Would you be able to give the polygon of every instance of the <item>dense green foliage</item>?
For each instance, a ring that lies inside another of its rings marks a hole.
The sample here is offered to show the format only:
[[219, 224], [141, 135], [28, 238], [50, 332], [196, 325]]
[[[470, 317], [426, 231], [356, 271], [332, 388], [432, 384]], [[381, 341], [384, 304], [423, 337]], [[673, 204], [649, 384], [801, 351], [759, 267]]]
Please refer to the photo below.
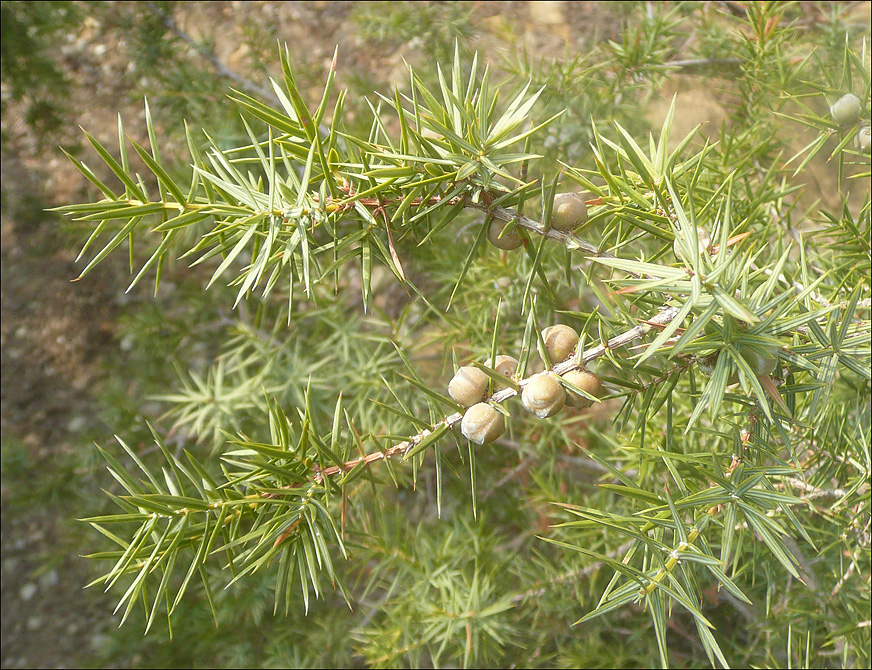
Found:
[[[439, 62], [433, 69], [409, 67], [407, 80], [363, 103], [334, 86], [341, 46], [316, 101], [300, 86], [290, 51], [282, 48], [274, 102], [234, 90], [247, 138], [231, 147], [187, 126], [189, 171], [165, 160], [147, 105], [149, 147], [120, 132], [118, 148], [88, 138], [101, 164], [72, 160], [99, 192], [92, 201], [59, 208], [89, 227], [83, 276], [112, 253], [129, 245], [134, 284], [153, 279], [157, 290], [166, 264], [182, 258], [204, 282], [182, 319], [145, 314], [130, 327], [132, 341], [180, 361], [194, 341], [207, 363], [180, 371], [177, 387], [160, 395], [175, 423], [144, 457], [122, 433], [118, 447], [101, 446], [116, 484], [106, 490], [116, 509], [89, 520], [97, 531], [93, 556], [106, 562], [98, 584], [118, 592], [120, 612], [161, 640], [161, 627], [197, 662], [208, 654], [230, 664], [420, 666], [700, 666], [849, 666], [870, 664], [870, 224], [869, 153], [854, 143], [871, 113], [867, 37], [841, 34], [808, 36], [792, 25], [796, 8], [776, 3], [751, 4], [737, 15], [702, 19], [700, 51], [692, 63], [671, 61], [696, 2], [628, 20], [622, 39], [560, 63], [489, 62], [463, 42], [463, 8], [427, 7], [421, 35]], [[675, 101], [661, 126], [650, 131], [634, 109], [665, 79], [689, 67], [703, 69], [712, 86], [734, 80], [735, 107], [715, 142], [694, 131], [675, 137]], [[560, 375], [582, 366], [599, 374], [606, 390], [593, 406], [537, 420], [515, 399], [532, 374], [548, 368]], [[475, 363], [504, 388], [488, 396], [509, 427], [495, 443], [476, 447], [458, 431], [463, 411], [445, 390], [457, 367]], [[839, 208], [799, 207], [810, 166], [826, 155], [838, 186]], [[572, 233], [550, 228], [555, 193], [583, 191], [590, 217]], [[555, 322], [573, 326], [582, 339], [566, 361], [550, 360], [539, 332]], [[413, 8], [365, 8], [371, 39], [385, 39]], [[493, 221], [522, 237], [522, 248], [506, 252], [487, 244]], [[857, 117], [837, 124], [828, 108], [847, 92], [861, 100]], [[499, 353], [520, 359], [516, 377], [508, 381], [482, 365]], [[808, 145], [791, 157], [786, 135], [810, 128]]]
[[52, 43], [60, 34], [78, 21], [78, 13], [72, 2], [50, 1], [37, 3], [14, 1], [4, 1], [0, 7], [0, 24], [2, 28], [2, 38], [0, 42], [4, 85], [8, 87], [2, 98], [2, 112], [7, 113], [7, 100], [23, 101], [26, 106], [25, 119], [36, 131], [43, 132], [55, 130], [60, 125], [62, 112], [61, 108], [68, 82], [51, 57]]

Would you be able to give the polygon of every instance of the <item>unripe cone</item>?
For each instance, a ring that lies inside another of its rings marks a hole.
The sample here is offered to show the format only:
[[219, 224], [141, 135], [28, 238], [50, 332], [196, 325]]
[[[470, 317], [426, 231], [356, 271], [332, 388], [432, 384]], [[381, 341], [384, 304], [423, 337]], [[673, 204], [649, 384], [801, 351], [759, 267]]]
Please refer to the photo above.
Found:
[[566, 393], [555, 376], [547, 373], [540, 373], [533, 376], [523, 389], [522, 394], [522, 402], [525, 408], [539, 418], [545, 418], [555, 415], [563, 409], [566, 399]]
[[[506, 377], [512, 377], [517, 370], [518, 362], [515, 358], [507, 355], [497, 355], [495, 364], [493, 364], [489, 358], [486, 362], [485, 365], [502, 375]], [[494, 381], [494, 390], [497, 391], [507, 388], [505, 384]]]
[[578, 194], [573, 192], [557, 194], [554, 199], [552, 209], [551, 227], [557, 230], [564, 231], [570, 231], [586, 222], [588, 218], [587, 206], [583, 198]]
[[514, 225], [508, 227], [502, 222], [495, 219], [490, 222], [488, 230], [488, 239], [492, 245], [500, 249], [507, 250], [514, 250], [519, 248], [522, 244], [522, 240]]
[[[595, 397], [599, 397], [602, 389], [602, 385], [598, 376], [590, 372], [577, 370], [573, 370], [564, 374], [562, 378], [567, 382], [586, 392]], [[566, 404], [572, 407], [581, 408], [591, 407], [593, 401], [568, 389], [566, 391]]]
[[503, 415], [488, 403], [478, 403], [467, 409], [461, 423], [461, 431], [463, 435], [473, 442], [480, 445], [492, 442], [499, 438], [505, 432], [505, 423]]
[[743, 346], [740, 350], [741, 356], [746, 360], [754, 373], [759, 376], [766, 376], [770, 375], [774, 372], [777, 365], [777, 359], [773, 356], [764, 355], [755, 350]]
[[486, 374], [474, 366], [462, 366], [457, 372], [448, 385], [449, 395], [457, 402], [465, 407], [469, 407], [483, 400], [487, 392], [488, 378]]
[[861, 111], [861, 103], [858, 97], [850, 93], [843, 96], [835, 103], [830, 108], [831, 115], [834, 121], [841, 125], [851, 124], [858, 119]]
[[573, 352], [579, 341], [579, 337], [576, 331], [570, 327], [562, 324], [550, 326], [542, 330], [542, 338], [549, 358], [552, 364], [556, 364], [562, 362]]
[[[698, 246], [700, 254], [707, 250], [707, 251], [711, 251], [711, 237], [707, 230], [701, 227], [697, 227], [697, 234]], [[675, 256], [681, 260], [686, 260], [680, 241], [677, 236], [673, 244], [673, 249]]]

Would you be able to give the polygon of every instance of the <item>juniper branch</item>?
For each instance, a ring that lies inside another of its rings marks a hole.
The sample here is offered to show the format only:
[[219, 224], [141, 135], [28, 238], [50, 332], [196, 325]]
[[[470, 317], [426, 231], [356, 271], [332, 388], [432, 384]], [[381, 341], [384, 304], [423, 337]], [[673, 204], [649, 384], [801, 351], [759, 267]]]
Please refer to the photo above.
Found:
[[[536, 582], [533, 587], [522, 592], [514, 594], [511, 598], [513, 603], [518, 603], [534, 597], [540, 597], [546, 594], [549, 587], [561, 584], [571, 580], [576, 580], [590, 575], [594, 573], [605, 565], [605, 561], [597, 561], [581, 569], [565, 572], [549, 579]], [[636, 540], [631, 540], [621, 545], [606, 555], [609, 559], [614, 559], [626, 553], [634, 544]]]
[[[367, 466], [375, 462], [389, 460], [396, 456], [404, 456], [443, 425], [452, 428], [462, 420], [463, 413], [457, 412], [446, 416], [430, 428], [422, 430], [415, 435], [385, 450], [347, 461], [341, 465], [333, 466], [315, 471], [313, 479], [316, 483], [323, 482], [326, 478], [347, 472], [361, 465]], [[667, 324], [677, 315], [679, 310], [673, 307], [664, 307], [652, 318], [608, 340], [605, 344], [601, 344], [584, 351], [581, 356], [581, 362], [577, 363], [574, 356], [570, 356], [567, 360], [555, 365], [552, 369], [555, 374], [562, 375], [572, 370], [579, 369], [582, 365], [603, 355], [608, 351], [620, 348], [644, 335], [654, 327]], [[506, 388], [495, 393], [488, 399], [492, 402], [501, 403], [519, 394], [513, 388]], [[517, 382], [521, 389], [530, 382], [532, 376]]]
[[571, 233], [548, 228], [543, 224], [509, 209], [499, 206], [489, 206], [483, 203], [474, 203], [470, 201], [465, 203], [467, 207], [484, 211], [490, 216], [504, 223], [515, 223], [525, 229], [537, 234], [559, 242], [570, 249], [579, 249], [590, 255], [607, 258], [615, 258], [612, 254], [601, 252], [598, 247], [578, 237]]

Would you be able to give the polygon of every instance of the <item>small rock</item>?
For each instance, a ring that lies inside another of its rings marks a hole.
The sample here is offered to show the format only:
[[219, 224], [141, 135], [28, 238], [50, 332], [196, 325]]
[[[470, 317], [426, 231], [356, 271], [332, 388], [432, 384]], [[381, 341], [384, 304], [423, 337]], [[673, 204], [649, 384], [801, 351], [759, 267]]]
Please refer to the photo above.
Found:
[[77, 391], [81, 392], [87, 389], [91, 383], [92, 374], [86, 370], [75, 376], [71, 383], [72, 387]]
[[93, 635], [90, 640], [90, 646], [93, 651], [98, 654], [108, 654], [111, 650], [113, 646], [113, 638], [109, 635], [100, 632], [99, 634]]
[[150, 418], [158, 416], [162, 414], [163, 406], [161, 403], [155, 402], [146, 402], [141, 405], [140, 410], [142, 416]]
[[565, 23], [564, 8], [564, 3], [561, 1], [536, 1], [536, 2], [527, 2], [531, 18], [534, 22], [547, 25], [559, 25]]
[[39, 582], [42, 589], [47, 589], [56, 586], [59, 582], [59, 575], [57, 569], [52, 569], [52, 570], [40, 576]]
[[42, 621], [41, 617], [37, 616], [32, 616], [27, 619], [26, 626], [28, 630], [34, 631], [38, 629], [42, 626]]
[[19, 597], [24, 601], [28, 601], [34, 597], [38, 591], [38, 585], [31, 583], [26, 583], [20, 588], [19, 593]]
[[67, 430], [72, 433], [77, 433], [81, 431], [86, 427], [87, 423], [87, 419], [83, 416], [79, 415], [74, 417], [68, 422], [67, 426]]

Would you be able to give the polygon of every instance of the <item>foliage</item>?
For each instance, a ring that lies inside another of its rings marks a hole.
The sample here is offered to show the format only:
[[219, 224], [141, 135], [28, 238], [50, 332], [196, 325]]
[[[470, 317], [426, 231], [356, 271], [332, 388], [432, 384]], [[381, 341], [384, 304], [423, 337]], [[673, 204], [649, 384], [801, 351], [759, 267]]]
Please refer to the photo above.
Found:
[[472, 35], [471, 24], [475, 8], [469, 3], [427, 3], [421, 6], [408, 2], [399, 3], [377, 1], [357, 4], [353, 12], [353, 19], [360, 27], [360, 37], [368, 43], [375, 43], [381, 51], [387, 51], [404, 44], [421, 48], [424, 53], [431, 54], [439, 60], [449, 59], [452, 55], [452, 44], [466, 42]]
[[[705, 45], [738, 60], [737, 111], [717, 141], [673, 135], [676, 104], [653, 133], [620, 116], [666, 73], [686, 66], [669, 61], [685, 8], [646, 17], [590, 56], [547, 67], [520, 60], [516, 77], [500, 85], [481, 53], [465, 58], [460, 45], [427, 76], [410, 66], [408, 82], [367, 101], [370, 123], [361, 129], [343, 123], [347, 92], [336, 90], [336, 55], [318, 100], [308, 100], [285, 47], [274, 105], [234, 90], [248, 140], [229, 148], [186, 126], [191, 170], [183, 182], [164, 159], [147, 104], [148, 148], [119, 130], [118, 154], [87, 134], [102, 166], [71, 160], [102, 194], [97, 200], [58, 208], [89, 228], [82, 277], [126, 243], [137, 266], [130, 286], [153, 276], [157, 291], [168, 260], [184, 257], [222, 299], [246, 312], [220, 329], [220, 352], [205, 370], [180, 371], [177, 388], [161, 394], [182, 437], [176, 449], [154, 428], [155, 460], [144, 457], [121, 436], [117, 448], [100, 448], [118, 485], [106, 493], [120, 510], [87, 519], [111, 545], [90, 555], [108, 566], [96, 584], [117, 590], [122, 622], [143, 607], [145, 629], [184, 630], [193, 614], [188, 598], [203, 598], [220, 626], [259, 627], [270, 580], [273, 612], [296, 618], [309, 634], [285, 630], [264, 642], [274, 663], [341, 664], [353, 652], [365, 665], [596, 665], [646, 665], [862, 665], [869, 659], [870, 387], [870, 160], [852, 142], [869, 115], [870, 81], [866, 41], [845, 40], [838, 77], [822, 67], [821, 56], [793, 51], [792, 6], [754, 2], [738, 16], [719, 17], [733, 29], [731, 45]], [[567, 410], [546, 422], [524, 414], [514, 398], [533, 374], [547, 368], [559, 376], [580, 367], [597, 371], [609, 391], [588, 410]], [[490, 377], [488, 401], [510, 421], [509, 435], [488, 446], [475, 446], [458, 433], [464, 409], [442, 391], [456, 367], [474, 361]], [[825, 148], [837, 175], [840, 209], [796, 211], [805, 171]], [[550, 228], [555, 193], [583, 188], [590, 218], [572, 233]], [[559, 320], [580, 332], [580, 344], [566, 360], [550, 360], [539, 332]], [[862, 101], [861, 117], [840, 127], [828, 117], [828, 105], [848, 91]], [[791, 159], [780, 128], [811, 126], [816, 138]], [[521, 235], [522, 249], [505, 252], [486, 244], [491, 223]], [[508, 380], [483, 364], [501, 352], [519, 358], [518, 374]], [[627, 107], [602, 103], [624, 91]]]
[[[25, 106], [25, 121], [36, 131], [43, 133], [56, 129], [62, 122], [62, 108], [68, 88], [68, 81], [49, 54], [60, 33], [78, 22], [78, 12], [73, 2], [51, 1], [38, 3], [4, 0], [0, 9], [2, 16], [2, 37], [0, 49], [2, 56], [2, 80], [5, 88], [2, 100], [2, 112], [6, 114], [9, 101], [22, 101]], [[4, 144], [7, 139], [4, 131]]]

